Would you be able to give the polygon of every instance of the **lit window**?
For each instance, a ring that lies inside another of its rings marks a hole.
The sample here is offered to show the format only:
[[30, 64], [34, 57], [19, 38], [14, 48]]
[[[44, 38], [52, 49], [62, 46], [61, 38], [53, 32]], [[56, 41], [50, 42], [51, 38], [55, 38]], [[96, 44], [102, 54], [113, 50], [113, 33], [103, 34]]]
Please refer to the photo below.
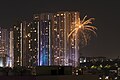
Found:
[[59, 16], [59, 14], [56, 15]]
[[16, 28], [16, 26], [13, 27]]
[[29, 38], [31, 36], [29, 32], [28, 34]]
[[55, 31], [57, 31], [56, 27], [54, 30]]
[[35, 29], [34, 26], [33, 29]]
[[28, 26], [30, 26], [29, 23]]
[[30, 39], [29, 42], [30, 44]]
[[33, 31], [36, 32], [36, 30]]
[[1, 34], [1, 30], [0, 32]]
[[16, 29], [18, 30], [20, 28], [17, 27]]
[[63, 14], [60, 15], [63, 16]]
[[35, 18], [39, 18], [39, 16], [35, 16]]
[[36, 41], [36, 39], [33, 40]]
[[29, 50], [32, 51], [32, 49]]
[[54, 21], [55, 24], [57, 24], [57, 21]]
[[59, 38], [59, 35], [56, 36]]
[[35, 58], [35, 56], [32, 57]]

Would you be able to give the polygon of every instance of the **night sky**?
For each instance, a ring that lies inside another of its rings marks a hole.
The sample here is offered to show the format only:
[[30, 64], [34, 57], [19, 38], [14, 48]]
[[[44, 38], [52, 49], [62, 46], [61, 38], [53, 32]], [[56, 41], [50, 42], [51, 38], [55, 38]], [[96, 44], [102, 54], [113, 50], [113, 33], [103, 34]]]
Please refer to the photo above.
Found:
[[95, 19], [94, 23], [92, 24], [98, 28], [97, 33], [97, 37], [92, 38], [88, 45], [86, 47], [82, 48], [80, 52], [81, 52], [83, 56], [105, 56], [111, 58], [116, 58], [119, 56], [120, 56], [120, 36], [120, 5], [119, 0], [103, 0], [105, 1], [97, 0], [95, 2], [91, 0], [70, 0], [42, 0], [20, 0], [4, 0], [0, 0], [0, 27], [10, 28], [19, 20], [28, 20], [32, 19], [33, 15], [33, 14], [37, 13], [46, 12], [67, 11], [80, 11], [81, 18], [82, 18], [86, 15], [88, 15], [88, 18], [94, 17]]

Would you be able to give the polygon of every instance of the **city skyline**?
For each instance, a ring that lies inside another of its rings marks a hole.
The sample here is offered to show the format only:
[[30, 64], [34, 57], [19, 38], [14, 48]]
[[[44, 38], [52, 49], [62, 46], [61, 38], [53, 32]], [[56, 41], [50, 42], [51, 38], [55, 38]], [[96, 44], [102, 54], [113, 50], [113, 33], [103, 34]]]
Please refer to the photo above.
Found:
[[72, 66], [77, 67], [79, 64], [79, 50], [80, 46], [78, 45], [80, 40], [73, 37], [72, 36], [68, 38], [68, 34], [77, 26], [74, 24], [79, 17], [80, 12], [69, 11], [65, 11], [63, 12], [47, 13], [35, 14], [32, 22], [26, 21], [20, 21], [14, 25], [13, 32], [13, 42], [14, 60], [14, 66], [24, 66], [28, 67], [39, 66], [49, 66], [53, 65], [66, 66]]
[[[86, 15], [88, 15], [90, 18], [93, 17], [97, 20], [94, 21], [94, 25], [98, 28], [97, 34], [99, 35], [97, 37], [92, 39], [88, 45], [81, 50], [81, 53], [86, 56], [103, 56], [115, 58], [118, 56], [120, 56], [119, 53], [120, 53], [119, 46], [120, 48], [119, 39], [120, 41], [119, 33], [120, 35], [119, 28], [119, 22], [118, 22], [120, 17], [119, 12], [119, 7], [120, 7], [117, 1], [116, 2], [112, 1], [95, 1], [97, 2], [89, 1], [80, 1], [82, 2], [76, 1], [70, 1], [68, 2], [70, 3], [66, 4], [67, 1], [46, 1], [48, 0], [42, 1], [19, 1], [11, 0], [13, 1], [4, 2], [6, 1], [1, 2], [0, 9], [2, 10], [0, 18], [0, 26], [3, 27], [9, 28], [13, 26], [16, 21], [20, 19], [20, 18], [24, 19], [28, 18], [26, 19], [32, 18], [31, 16], [35, 13], [48, 12], [63, 11], [71, 10], [75, 11], [79, 11], [80, 12], [80, 16], [83, 17]], [[42, 5], [44, 4], [47, 4], [47, 6]]]

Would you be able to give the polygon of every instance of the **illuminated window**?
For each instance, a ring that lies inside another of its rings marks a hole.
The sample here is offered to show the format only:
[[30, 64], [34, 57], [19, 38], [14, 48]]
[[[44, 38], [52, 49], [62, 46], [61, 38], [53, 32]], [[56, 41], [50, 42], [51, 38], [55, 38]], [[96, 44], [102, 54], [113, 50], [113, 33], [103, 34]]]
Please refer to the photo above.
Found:
[[29, 32], [28, 34], [29, 38], [31, 36]]
[[33, 29], [35, 29], [34, 26]]
[[28, 28], [30, 26], [28, 23]]
[[29, 50], [32, 51], [32, 49]]
[[39, 18], [39, 16], [35, 16], [34, 18]]
[[55, 24], [57, 24], [57, 21], [54, 21]]
[[48, 35], [48, 33], [44, 34], [47, 35]]
[[36, 30], [33, 31], [36, 32]]
[[59, 35], [56, 36], [59, 38]]
[[13, 27], [16, 28], [16, 26]]
[[36, 39], [33, 40], [36, 41]]
[[17, 26], [16, 30], [20, 29], [18, 28]]
[[29, 50], [31, 48], [29, 43]]
[[57, 31], [56, 27], [54, 30], [55, 31]]
[[60, 15], [63, 16], [63, 14]]
[[59, 14], [56, 15], [59, 16]]
[[60, 29], [61, 32], [63, 29]]
[[45, 31], [48, 32], [48, 30]]
[[36, 58], [34, 55], [33, 58]]
[[30, 44], [30, 39], [29, 42]]

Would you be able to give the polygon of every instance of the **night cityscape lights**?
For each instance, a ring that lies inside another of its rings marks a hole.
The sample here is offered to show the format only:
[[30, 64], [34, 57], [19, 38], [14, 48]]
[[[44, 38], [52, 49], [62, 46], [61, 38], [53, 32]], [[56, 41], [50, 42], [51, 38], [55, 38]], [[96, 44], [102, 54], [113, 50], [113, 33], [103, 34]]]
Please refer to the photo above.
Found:
[[[3, 63], [4, 62], [4, 67], [9, 65], [9, 67], [25, 66], [26, 67], [31, 68], [37, 66], [50, 66], [54, 65], [61, 66], [69, 66], [78, 67], [79, 63], [79, 49], [80, 47], [79, 42], [85, 42], [86, 45], [88, 40], [90, 37], [90, 33], [88, 32], [94, 32], [92, 33], [96, 34], [95, 30], [97, 29], [96, 27], [88, 25], [93, 23], [91, 21], [95, 19], [93, 18], [91, 18], [87, 20], [86, 19], [87, 16], [84, 17], [83, 20], [80, 20], [80, 14], [79, 12], [65, 11], [66, 12], [62, 11], [60, 12], [52, 13], [48, 13], [34, 14], [33, 19], [34, 20], [30, 22], [26, 21], [17, 21], [17, 22], [9, 32], [9, 39], [5, 39], [10, 43], [5, 42], [10, 45], [6, 47], [10, 49], [9, 50], [5, 49], [9, 52], [5, 53], [9, 55], [8, 56], [5, 63], [5, 61], [3, 61], [1, 63], [1, 67]], [[6, 32], [5, 36], [7, 34]], [[80, 34], [80, 38], [79, 36]]]
[[32, 21], [17, 21], [13, 27], [9, 30], [1, 28], [0, 29], [0, 67], [1, 67], [0, 71], [4, 73], [4, 70], [8, 70], [6, 75], [17, 75], [15, 74], [22, 75], [71, 75], [75, 75], [75, 76], [87, 74], [98, 75], [97, 79], [111, 79], [115, 80], [119, 78], [120, 74], [120, 70], [119, 65], [120, 67], [120, 61], [119, 57], [116, 59], [106, 59], [108, 58], [102, 56], [94, 57], [90, 57], [82, 56], [80, 53], [81, 48], [82, 48], [87, 45], [89, 40], [90, 40], [92, 35], [97, 35], [96, 32], [97, 28], [94, 26], [92, 26], [92, 20], [94, 20], [94, 18], [90, 18], [86, 20], [87, 16], [86, 16], [81, 20], [79, 12], [69, 11], [59, 11], [61, 12], [49, 13], [34, 14], [33, 17]]
[[93, 26], [88, 25], [93, 23], [91, 21], [95, 19], [93, 18], [91, 18], [87, 20], [85, 20], [87, 16], [86, 16], [82, 19], [84, 20], [80, 20], [80, 18], [79, 18], [72, 24], [75, 24], [75, 29], [72, 30], [68, 36], [68, 38], [73, 34], [74, 37], [79, 35], [80, 33], [80, 40], [81, 42], [81, 37], [84, 41], [86, 46], [87, 44], [87, 43], [90, 37], [90, 33], [88, 32], [93, 32], [96, 36], [96, 32], [95, 31], [97, 28]]

